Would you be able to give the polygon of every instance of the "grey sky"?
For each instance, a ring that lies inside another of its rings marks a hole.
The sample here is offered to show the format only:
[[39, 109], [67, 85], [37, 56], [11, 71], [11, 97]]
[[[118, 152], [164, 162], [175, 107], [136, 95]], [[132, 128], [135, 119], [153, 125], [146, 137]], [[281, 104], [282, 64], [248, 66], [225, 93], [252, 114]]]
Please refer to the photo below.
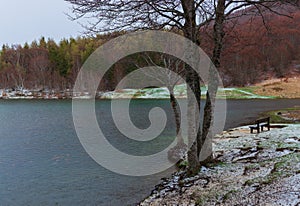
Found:
[[31, 43], [34, 39], [38, 40], [41, 36], [45, 36], [47, 38], [52, 38], [57, 41], [61, 40], [63, 38], [75, 37], [79, 36], [84, 29], [77, 23], [70, 21], [64, 13], [70, 13], [69, 4], [63, 0], [0, 0], [1, 9], [0, 14], [0, 45], [7, 44], [9, 45], [14, 44], [23, 44], [27, 42]]

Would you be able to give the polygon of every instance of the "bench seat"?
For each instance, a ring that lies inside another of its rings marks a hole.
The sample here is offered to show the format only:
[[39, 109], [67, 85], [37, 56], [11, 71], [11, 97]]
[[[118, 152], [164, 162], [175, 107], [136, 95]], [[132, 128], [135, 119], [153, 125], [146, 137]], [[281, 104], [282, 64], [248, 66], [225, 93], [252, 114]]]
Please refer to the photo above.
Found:
[[260, 133], [260, 129], [262, 132], [264, 129], [264, 127], [268, 128], [269, 131], [270, 129], [270, 117], [265, 118], [259, 119], [255, 121], [255, 125], [250, 125], [249, 127], [252, 134], [254, 130], [257, 130], [257, 133]]

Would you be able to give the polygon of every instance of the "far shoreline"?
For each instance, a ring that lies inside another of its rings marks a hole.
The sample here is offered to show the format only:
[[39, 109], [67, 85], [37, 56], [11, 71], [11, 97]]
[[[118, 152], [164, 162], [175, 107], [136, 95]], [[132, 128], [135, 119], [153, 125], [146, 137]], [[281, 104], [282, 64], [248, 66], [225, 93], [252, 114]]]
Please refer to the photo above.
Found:
[[[0, 97], [0, 100], [4, 101], [7, 100], [94, 100], [92, 99], [97, 100], [169, 100], [169, 98], [168, 97], [164, 97], [158, 98], [160, 97], [150, 98], [137, 97], [127, 98], [107, 98], [97, 97], [95, 98], [91, 97], [87, 97], [84, 96], [80, 97], [44, 97], [46, 98], [40, 97], [4, 97], [6, 98]], [[259, 98], [260, 97], [252, 98], [247, 98], [239, 97], [241, 98], [231, 97], [217, 97], [216, 100], [285, 100], [283, 99], [290, 100], [295, 99], [300, 99], [300, 97], [290, 98], [286, 97], [282, 98], [283, 97], [275, 97], [263, 98], [265, 97]], [[186, 99], [186, 97], [176, 97], [176, 99], [183, 100], [181, 99]], [[206, 98], [205, 96], [200, 99], [205, 100]]]

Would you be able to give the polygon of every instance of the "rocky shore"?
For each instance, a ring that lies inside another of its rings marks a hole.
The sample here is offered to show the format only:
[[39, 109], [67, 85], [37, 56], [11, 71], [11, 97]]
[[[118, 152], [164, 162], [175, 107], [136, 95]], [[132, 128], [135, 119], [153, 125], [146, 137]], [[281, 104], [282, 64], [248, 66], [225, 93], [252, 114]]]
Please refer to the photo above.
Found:
[[242, 205], [285, 205], [300, 206], [300, 124], [288, 124], [286, 125], [273, 125], [270, 131], [263, 132], [258, 134], [250, 134], [248, 126], [241, 127], [225, 132], [215, 137], [213, 143], [213, 149], [216, 162], [205, 167], [203, 167], [197, 176], [190, 178], [186, 177], [183, 171], [176, 172], [170, 179], [164, 179], [162, 183], [156, 186], [151, 195], [139, 204], [140, 206], [183, 205]]

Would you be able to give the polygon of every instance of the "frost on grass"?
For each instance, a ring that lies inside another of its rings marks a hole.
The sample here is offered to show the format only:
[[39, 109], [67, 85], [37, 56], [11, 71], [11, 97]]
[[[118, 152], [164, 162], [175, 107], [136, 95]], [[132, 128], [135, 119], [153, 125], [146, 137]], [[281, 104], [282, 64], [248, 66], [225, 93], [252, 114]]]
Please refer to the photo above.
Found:
[[202, 167], [198, 175], [193, 178], [185, 178], [182, 171], [175, 174], [170, 180], [166, 180], [160, 185], [159, 189], [153, 191], [151, 195], [142, 202], [141, 205], [246, 205], [299, 205], [300, 200], [300, 125], [284, 125], [287, 127], [281, 128], [274, 128], [270, 131], [252, 135], [247, 127], [241, 127], [223, 133], [214, 138], [214, 153], [216, 162], [206, 167]]

